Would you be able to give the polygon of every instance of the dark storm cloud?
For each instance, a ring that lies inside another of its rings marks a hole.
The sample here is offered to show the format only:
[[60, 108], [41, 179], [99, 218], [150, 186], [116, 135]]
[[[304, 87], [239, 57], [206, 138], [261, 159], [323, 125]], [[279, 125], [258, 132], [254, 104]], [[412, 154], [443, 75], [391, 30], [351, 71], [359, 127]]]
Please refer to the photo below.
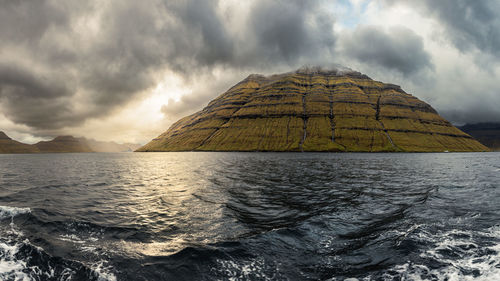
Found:
[[[93, 18], [100, 8], [96, 3], [84, 5], [77, 2], [54, 3], [50, 1], [1, 1], [0, 52], [0, 99], [4, 114], [14, 122], [28, 125], [37, 129], [51, 129], [80, 124], [88, 118], [106, 115], [115, 108], [129, 101], [140, 91], [152, 85], [151, 73], [161, 65], [159, 51], [162, 44], [153, 39], [157, 30], [153, 30], [154, 21], [149, 10], [138, 4], [125, 4], [117, 2], [112, 9], [104, 10], [102, 16]], [[88, 34], [91, 24], [97, 24], [93, 34]]]
[[70, 103], [66, 100], [71, 94], [73, 90], [62, 81], [55, 81], [40, 74], [34, 73], [34, 71], [29, 69], [3, 63], [0, 63], [0, 103], [3, 104], [3, 113], [11, 118], [13, 122], [24, 124], [35, 127], [44, 128], [55, 128], [63, 126], [68, 122], [74, 122], [73, 118], [78, 118], [71, 114]]
[[165, 6], [172, 19], [162, 32], [161, 36], [165, 43], [164, 47], [168, 57], [168, 66], [186, 74], [193, 74], [193, 72], [198, 72], [197, 68], [222, 63], [231, 63], [234, 54], [234, 39], [229, 35], [225, 26], [221, 19], [217, 14], [216, 9], [218, 1], [212, 0], [203, 1], [197, 0], [189, 0], [185, 1], [166, 1]]
[[310, 60], [319, 61], [316, 55], [320, 54], [327, 55], [333, 50], [336, 39], [333, 33], [333, 25], [334, 19], [321, 10], [320, 1], [260, 1], [255, 4], [251, 14], [249, 24], [251, 27], [250, 34], [255, 36], [257, 47], [254, 56], [263, 56], [272, 63], [283, 60], [289, 63], [299, 62], [301, 58], [306, 57]]
[[[330, 57], [336, 40], [333, 30], [334, 18], [320, 8], [322, 1], [276, 1], [258, 0], [253, 2], [243, 24], [236, 26], [231, 26], [215, 11], [218, 1], [203, 1], [191, 0], [174, 2], [166, 5], [171, 14], [176, 20], [175, 24], [167, 28], [168, 43], [169, 65], [188, 74], [195, 72], [200, 68], [222, 65], [229, 67], [243, 69], [257, 69], [270, 66], [274, 68], [285, 65], [295, 65], [305, 58], [309, 61], [318, 62], [324, 60], [325, 55]], [[230, 15], [235, 18], [244, 15]], [[323, 58], [319, 59], [317, 54], [322, 54]], [[230, 29], [237, 30], [231, 33]]]
[[67, 95], [70, 90], [62, 83], [56, 83], [38, 75], [31, 70], [21, 68], [21, 67], [0, 62], [0, 92], [2, 97], [6, 97], [17, 96], [21, 98], [26, 98], [37, 97], [43, 99]]
[[422, 38], [409, 29], [400, 27], [392, 28], [388, 31], [378, 27], [370, 26], [361, 26], [356, 29], [345, 37], [341, 46], [343, 54], [356, 59], [361, 62], [399, 72], [406, 76], [414, 74], [426, 69], [431, 69], [433, 66], [430, 55], [425, 51]]
[[[189, 39], [199, 37], [199, 46], [193, 46], [197, 49], [194, 50], [197, 62], [203, 65], [211, 65], [218, 62], [229, 62], [233, 59], [234, 43], [214, 9], [217, 5], [217, 1], [209, 0], [211, 1], [187, 1], [176, 7], [166, 7], [171, 8], [178, 17], [184, 24], [186, 33], [182, 35]], [[199, 36], [191, 36], [195, 34]], [[177, 48], [176, 52], [180, 52]], [[178, 33], [174, 31], [173, 33]]]

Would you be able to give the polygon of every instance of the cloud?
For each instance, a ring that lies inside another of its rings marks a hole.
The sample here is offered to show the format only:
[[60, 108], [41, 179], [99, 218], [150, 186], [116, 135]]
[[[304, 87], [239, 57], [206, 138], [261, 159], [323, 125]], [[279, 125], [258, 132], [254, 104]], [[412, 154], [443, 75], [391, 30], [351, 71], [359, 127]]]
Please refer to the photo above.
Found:
[[475, 48], [488, 53], [494, 56], [498, 59], [500, 58], [500, 19], [498, 12], [500, 9], [500, 2], [495, 0], [469, 1], [442, 0], [438, 1], [426, 0], [422, 1], [396, 0], [385, 0], [390, 4], [397, 4], [402, 3], [416, 7], [420, 10], [421, 13], [429, 17], [434, 17], [446, 29], [445, 34], [459, 50], [466, 52]]
[[252, 12], [250, 14], [249, 26], [251, 27], [250, 33], [255, 39], [255, 53], [251, 57], [261, 56], [271, 63], [278, 61], [284, 61], [290, 64], [301, 61], [305, 57], [309, 62], [316, 62], [320, 61], [317, 55], [321, 54], [329, 57], [335, 46], [336, 37], [333, 31], [333, 27], [334, 21], [333, 17], [323, 11], [320, 5], [321, 1], [311, 1], [307, 2], [301, 1], [257, 1], [253, 6]]
[[[329, 66], [339, 62], [383, 81], [401, 84], [405, 90], [409, 87], [422, 97], [433, 99], [438, 107], [448, 110], [447, 103], [465, 111], [453, 96], [466, 96], [465, 89], [496, 92], [492, 81], [498, 80], [498, 59], [500, 55], [500, 22], [496, 12], [500, 4], [494, 0], [476, 1], [432, 1], [384, 0], [392, 8], [401, 5], [437, 22], [436, 29], [451, 43], [449, 51], [440, 46], [417, 26], [386, 24], [376, 14], [373, 22], [361, 23], [367, 11], [373, 11], [374, 1], [361, 1], [363, 9], [355, 9], [355, 18], [336, 14], [339, 5], [326, 0], [301, 1], [233, 0], [151, 0], [147, 4], [130, 0], [111, 3], [99, 0], [82, 1], [70, 0], [62, 2], [53, 0], [25, 1], [0, 0], [0, 116], [9, 120], [1, 123], [31, 131], [37, 136], [84, 131], [92, 134], [94, 126], [99, 126], [99, 132], [106, 132], [105, 119], [118, 124], [123, 112], [132, 113], [132, 107], [151, 97], [157, 86], [167, 81], [167, 75], [180, 76], [187, 94], [181, 97], [165, 91], [165, 98], [155, 105], [159, 115], [171, 121], [200, 109], [211, 100], [251, 73], [267, 74], [290, 71], [305, 65]], [[450, 87], [440, 82], [454, 77], [454, 70], [463, 78], [456, 81], [456, 93], [448, 91]], [[139, 115], [126, 122], [137, 122], [135, 128], [148, 126], [151, 120]], [[497, 100], [495, 95], [477, 94], [486, 103]], [[479, 69], [482, 62], [489, 65], [489, 73]], [[394, 9], [383, 9], [380, 13], [397, 13]], [[339, 24], [343, 17], [349, 24]], [[459, 60], [468, 62], [459, 65]]]
[[421, 22], [425, 21], [431, 23], [423, 33], [418, 20], [405, 25], [413, 30], [420, 31], [419, 35], [424, 36], [423, 40], [435, 67], [432, 73], [433, 79], [432, 83], [419, 83], [409, 79], [403, 82], [411, 84], [416, 94], [431, 103], [444, 117], [453, 122], [460, 123], [470, 123], [491, 121], [500, 122], [500, 112], [498, 108], [500, 104], [500, 88], [498, 81], [500, 74], [500, 16], [497, 12], [500, 8], [500, 2], [494, 0], [474, 1], [454, 1], [450, 0], [434, 1], [384, 0], [386, 6], [380, 7], [385, 11], [396, 13], [400, 11], [410, 11], [417, 15]]
[[0, 102], [6, 116], [15, 122], [28, 125], [37, 130], [53, 129], [82, 124], [88, 119], [103, 116], [133, 99], [141, 92], [153, 86], [155, 78], [153, 74], [161, 65], [161, 43], [147, 41], [157, 35], [157, 30], [151, 30], [155, 22], [149, 10], [134, 2], [126, 4], [118, 3], [111, 8], [98, 6], [98, 2], [82, 6], [79, 1], [69, 1], [62, 4], [50, 1], [38, 1], [34, 4], [21, 1], [2, 1], [0, 34]]
[[[269, 67], [269, 71], [312, 60], [320, 53], [327, 54], [334, 44], [333, 19], [320, 10], [319, 0], [306, 4], [301, 1], [285, 2], [256, 1], [250, 5], [252, 9], [231, 14], [239, 2], [233, 2], [226, 11], [229, 15], [221, 13], [221, 2], [216, 0], [152, 1], [147, 5], [134, 1], [122, 1], [112, 4], [100, 1], [66, 1], [62, 4], [52, 0], [43, 0], [32, 3], [20, 1], [0, 0], [0, 106], [6, 116], [14, 122], [27, 125], [38, 131], [51, 130], [66, 127], [77, 127], [89, 120], [108, 116], [120, 108], [143, 96], [161, 81], [161, 73], [170, 70], [181, 74], [197, 88], [197, 77], [205, 75], [217, 67], [254, 71], [265, 65]], [[201, 96], [216, 96], [220, 87], [211, 82], [211, 88], [205, 88]], [[235, 27], [228, 24], [228, 17], [246, 19]], [[203, 102], [188, 102], [188, 97], [184, 100], [195, 108]], [[198, 94], [192, 94], [190, 99], [195, 100]]]
[[341, 43], [341, 52], [345, 55], [355, 59], [366, 64], [391, 70], [401, 73], [405, 76], [409, 76], [425, 70], [433, 68], [431, 57], [424, 48], [423, 39], [411, 30], [403, 27], [395, 27], [391, 28], [387, 31], [380, 27], [372, 26], [359, 26], [353, 31], [345, 35]]

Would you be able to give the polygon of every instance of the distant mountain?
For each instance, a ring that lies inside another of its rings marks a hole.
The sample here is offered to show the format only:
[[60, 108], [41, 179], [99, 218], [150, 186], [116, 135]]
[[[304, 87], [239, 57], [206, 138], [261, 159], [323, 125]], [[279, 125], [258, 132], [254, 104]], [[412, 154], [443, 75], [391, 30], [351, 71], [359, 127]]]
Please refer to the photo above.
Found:
[[104, 142], [83, 138], [76, 138], [72, 136], [59, 136], [49, 141], [41, 141], [33, 145], [25, 144], [11, 139], [4, 133], [0, 131], [0, 153], [67, 153], [90, 152], [131, 152], [140, 147], [140, 145], [130, 143], [120, 144], [113, 142]]
[[268, 76], [253, 74], [234, 86], [211, 102], [202, 110], [176, 122], [165, 132], [138, 150], [146, 152], [151, 151], [330, 151], [334, 152], [351, 151], [379, 152], [383, 151], [430, 152], [457, 151], [488, 151], [489, 149], [442, 118], [430, 105], [407, 93], [398, 86], [376, 81], [358, 72], [346, 70], [325, 70], [318, 68], [310, 68], [288, 73]]
[[479, 123], [475, 124], [467, 124], [458, 128], [469, 134], [480, 142], [485, 145], [491, 149], [496, 151], [500, 151], [500, 123]]
[[83, 139], [90, 147], [92, 151], [97, 152], [132, 152], [139, 148], [141, 146], [140, 144], [136, 144], [130, 143], [119, 144], [115, 142], [106, 142], [98, 141], [90, 139]]
[[0, 131], [0, 153], [37, 153], [39, 152], [38, 148], [28, 144], [26, 144], [13, 140], [4, 133], [5, 132]]
[[42, 141], [34, 144], [40, 151], [46, 153], [83, 152], [94, 152], [90, 147], [88, 143], [83, 139], [74, 138], [73, 136], [59, 136], [50, 141]]

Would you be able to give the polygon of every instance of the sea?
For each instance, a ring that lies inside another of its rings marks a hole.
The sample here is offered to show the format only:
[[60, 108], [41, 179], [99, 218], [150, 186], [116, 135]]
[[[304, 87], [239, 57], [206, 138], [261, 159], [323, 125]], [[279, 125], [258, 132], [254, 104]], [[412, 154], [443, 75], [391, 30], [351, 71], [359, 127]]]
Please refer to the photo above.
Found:
[[500, 280], [500, 153], [284, 153], [182, 152], [178, 153], [101, 153], [0, 155], [0, 280], [109, 280], [336, 280], [357, 281], [382, 280]]

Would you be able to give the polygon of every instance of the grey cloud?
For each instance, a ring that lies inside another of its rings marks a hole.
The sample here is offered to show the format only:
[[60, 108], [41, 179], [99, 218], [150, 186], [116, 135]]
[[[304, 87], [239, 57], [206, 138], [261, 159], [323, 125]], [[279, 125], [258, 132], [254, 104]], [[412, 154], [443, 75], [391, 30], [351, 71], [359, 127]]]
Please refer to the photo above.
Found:
[[161, 111], [169, 120], [174, 121], [181, 118], [186, 115], [192, 113], [194, 108], [200, 108], [208, 103], [208, 102], [212, 96], [205, 93], [199, 95], [194, 94], [184, 96], [178, 101], [172, 100], [174, 99], [169, 99], [168, 104], [162, 106]]
[[47, 78], [44, 74], [35, 73], [31, 70], [17, 66], [12, 66], [4, 63], [0, 63], [0, 103], [3, 104], [3, 113], [11, 118], [14, 122], [28, 125], [33, 127], [46, 128], [53, 128], [63, 126], [73, 118], [78, 118], [71, 114], [70, 104], [66, 99], [71, 96], [73, 89], [62, 81], [53, 81], [52, 77]]
[[460, 125], [465, 124], [469, 124], [489, 122], [496, 122], [500, 123], [500, 117], [498, 113], [498, 108], [489, 108], [485, 109], [484, 105], [473, 108], [461, 109], [457, 109], [443, 110], [440, 112], [444, 118], [451, 120], [456, 124]]
[[40, 98], [49, 98], [67, 95], [70, 90], [62, 83], [55, 83], [42, 76], [44, 75], [37, 74], [30, 70], [16, 66], [11, 65], [4, 63], [0, 63], [0, 96], [5, 98], [16, 96], [22, 98], [29, 98], [33, 96]]
[[[0, 92], [0, 107], [5, 116], [16, 123], [28, 125], [39, 131], [55, 130], [59, 128], [77, 126], [92, 118], [99, 118], [113, 113], [115, 109], [139, 97], [141, 92], [155, 86], [163, 70], [176, 71], [190, 81], [216, 67], [239, 70], [259, 71], [264, 65], [271, 69], [295, 66], [303, 62], [313, 63], [330, 58], [336, 40], [333, 31], [333, 18], [321, 10], [320, 1], [295, 1], [289, 2], [256, 0], [244, 25], [236, 28], [240, 31], [232, 34], [223, 18], [218, 14], [218, 0], [204, 1], [200, 0], [168, 1], [154, 0], [147, 5], [136, 1], [120, 1], [109, 4], [96, 1], [54, 1], [50, 0], [24, 1], [0, 0]], [[185, 99], [177, 106], [199, 106], [199, 102], [192, 102], [201, 96], [204, 102], [220, 93], [217, 85], [212, 85]], [[174, 105], [168, 105], [166, 111]]]
[[[432, 96], [436, 101], [438, 109], [443, 116], [453, 122], [460, 123], [489, 122], [500, 122], [500, 113], [498, 109], [500, 105], [500, 87], [498, 87], [498, 69], [500, 58], [500, 2], [496, 0], [469, 1], [445, 0], [436, 1], [428, 0], [419, 1], [401, 0], [384, 0], [390, 5], [403, 4], [414, 9], [424, 17], [428, 17], [436, 21], [436, 31], [442, 31], [439, 35], [450, 42], [450, 48], [456, 47], [464, 56], [459, 59], [470, 61], [468, 65], [463, 63], [446, 61], [436, 57], [436, 63], [440, 65], [442, 69], [450, 69], [436, 74], [436, 79], [440, 85], [423, 91], [425, 95]], [[451, 69], [447, 65], [451, 63], [458, 65]]]
[[[90, 118], [97, 118], [108, 114], [118, 107], [134, 99], [141, 91], [153, 86], [155, 81], [154, 72], [165, 66], [164, 44], [156, 38], [161, 31], [161, 27], [156, 26], [158, 18], [153, 17], [151, 8], [132, 1], [128, 3], [118, 2], [109, 9], [102, 10], [103, 15], [97, 16], [97, 3], [82, 5], [77, 1], [58, 3], [42, 1], [31, 4], [21, 1], [3, 1], [1, 5], [0, 50], [0, 61], [4, 61], [0, 66], [0, 99], [4, 114], [12, 121], [30, 126], [38, 130], [44, 130], [78, 125]], [[100, 21], [94, 34], [86, 34], [93, 20]]]
[[192, 93], [184, 95], [177, 101], [170, 99], [167, 104], [162, 106], [161, 110], [165, 117], [171, 121], [175, 121], [201, 108], [209, 103], [209, 101], [228, 90], [235, 82], [233, 81], [240, 79], [242, 74], [233, 71], [230, 73], [224, 73], [223, 77], [216, 78], [209, 74], [198, 77], [199, 81], [198, 87], [194, 89]]
[[401, 27], [396, 27], [392, 28], [387, 31], [381, 28], [373, 26], [360, 26], [350, 34], [346, 34], [342, 41], [341, 45], [342, 53], [359, 61], [365, 63], [402, 73], [405, 76], [410, 76], [427, 69], [432, 69], [433, 67], [430, 55], [425, 51], [422, 38], [409, 29]]
[[399, 0], [385, 0], [391, 4], [403, 2], [418, 8], [425, 15], [435, 17], [446, 29], [446, 36], [450, 38], [455, 46], [462, 51], [468, 51], [475, 47], [500, 59], [500, 13], [500, 2], [496, 0], [466, 1], [446, 0], [435, 1], [431, 0], [418, 1]]
[[334, 19], [325, 12], [321, 10], [320, 1], [260, 1], [255, 4], [250, 17], [251, 34], [255, 36], [258, 47], [255, 56], [262, 56], [271, 61], [282, 60], [292, 64], [298, 61], [303, 57], [307, 57], [308, 60], [318, 61], [318, 54], [329, 55], [335, 46], [336, 38], [333, 32], [333, 27]]
[[182, 11], [181, 16], [187, 26], [191, 28], [198, 29], [203, 43], [203, 45], [198, 48], [196, 56], [199, 63], [208, 65], [220, 62], [228, 62], [232, 60], [234, 49], [234, 44], [232, 39], [228, 34], [226, 28], [216, 14], [214, 7], [216, 7], [217, 3], [216, 1], [187, 1], [185, 9]]
[[[179, 5], [174, 7], [175, 15], [180, 16], [179, 20], [186, 21], [183, 28], [184, 34], [190, 34], [191, 44], [184, 42], [185, 37], [179, 38], [175, 36], [177, 43], [171, 56], [171, 60], [181, 64], [178, 69], [195, 73], [200, 69], [220, 64], [239, 72], [271, 73], [277, 71], [285, 72], [305, 64], [315, 64], [330, 65], [337, 40], [333, 30], [334, 18], [322, 9], [322, 1], [276, 1], [258, 0], [253, 3], [244, 26], [238, 26], [239, 33], [230, 37], [228, 30], [215, 16], [215, 12], [208, 7], [191, 5], [194, 1], [188, 1], [188, 5]], [[211, 83], [209, 78], [198, 79], [205, 85], [191, 94], [183, 96], [179, 102], [171, 100], [161, 108], [166, 117], [172, 120], [182, 117], [199, 109], [212, 99], [226, 90], [243, 76], [235, 76], [234, 78], [215, 83]], [[196, 61], [192, 61], [191, 53], [196, 54]], [[198, 15], [202, 10], [204, 16]]]
[[253, 2], [246, 20], [242, 26], [237, 26], [236, 34], [230, 33], [226, 22], [218, 15], [216, 9], [218, 1], [205, 1], [189, 0], [175, 2], [167, 4], [167, 8], [175, 19], [176, 23], [166, 29], [165, 33], [168, 38], [169, 65], [187, 74], [195, 73], [200, 69], [217, 65], [222, 65], [233, 68], [244, 69], [258, 69], [264, 67], [273, 67], [285, 65], [292, 66], [299, 66], [302, 59], [312, 63], [324, 61], [326, 57], [330, 58], [336, 39], [333, 29], [334, 18], [322, 10], [320, 4], [325, 2], [317, 0], [307, 2], [301, 1], [277, 1], [257, 0]]
[[67, 24], [68, 20], [68, 15], [57, 3], [53, 3], [45, 0], [35, 1], [0, 0], [0, 37], [5, 40], [3, 44], [7, 43], [28, 41], [31, 43], [36, 43], [48, 28], [52, 26]]
[[162, 31], [161, 38], [165, 43], [165, 47], [167, 54], [169, 67], [187, 74], [193, 74], [193, 72], [198, 72], [198, 68], [205, 66], [211, 66], [215, 64], [228, 63], [232, 61], [234, 49], [234, 38], [230, 37], [224, 24], [221, 19], [217, 14], [216, 9], [218, 1], [212, 0], [203, 1], [197, 0], [187, 0], [185, 1], [166, 1], [165, 6], [173, 20]]

